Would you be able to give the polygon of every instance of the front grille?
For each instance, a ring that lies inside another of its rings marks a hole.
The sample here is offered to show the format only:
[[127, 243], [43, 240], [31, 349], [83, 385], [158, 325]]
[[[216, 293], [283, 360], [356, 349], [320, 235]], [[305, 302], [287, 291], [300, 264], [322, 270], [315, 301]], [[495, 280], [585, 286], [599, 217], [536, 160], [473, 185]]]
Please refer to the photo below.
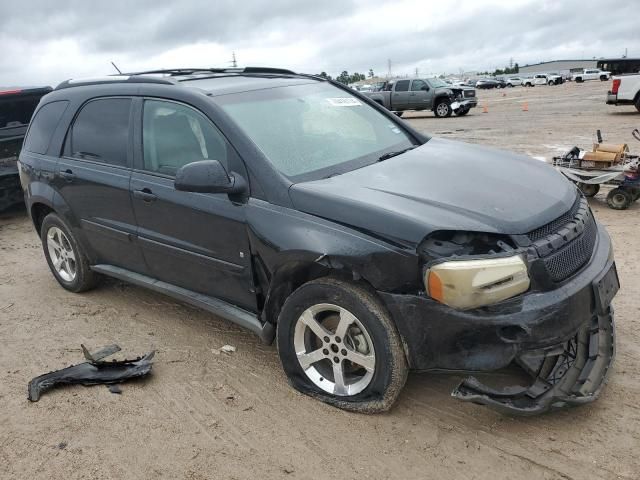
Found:
[[473, 90], [465, 90], [464, 92], [464, 96], [467, 97], [475, 97], [475, 91]]
[[571, 209], [556, 219], [531, 232], [527, 235], [530, 240], [534, 242], [551, 234], [554, 233], [574, 219], [581, 204], [581, 197], [578, 195]]
[[573, 275], [588, 262], [593, 253], [597, 236], [597, 225], [585, 199], [579, 196], [576, 202], [570, 210], [557, 219], [529, 233], [529, 238], [534, 241], [533, 246], [542, 260], [550, 278], [555, 282], [563, 281]]

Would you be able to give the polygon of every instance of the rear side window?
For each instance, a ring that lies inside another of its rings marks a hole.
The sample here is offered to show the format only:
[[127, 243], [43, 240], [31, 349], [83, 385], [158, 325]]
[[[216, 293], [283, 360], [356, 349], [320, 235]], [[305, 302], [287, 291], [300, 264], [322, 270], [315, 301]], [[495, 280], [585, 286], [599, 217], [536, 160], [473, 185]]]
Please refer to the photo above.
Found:
[[119, 166], [126, 166], [130, 131], [130, 121], [131, 99], [125, 98], [105, 98], [91, 101], [84, 106], [76, 118], [70, 134], [70, 148], [68, 152], [72, 157]]
[[410, 81], [408, 80], [400, 80], [399, 82], [398, 80], [395, 89], [395, 91], [408, 91], [409, 89], [409, 85]]
[[27, 151], [40, 154], [45, 154], [48, 148], [55, 130], [60, 120], [68, 105], [69, 101], [57, 101], [46, 104], [39, 109], [31, 123], [23, 148]]

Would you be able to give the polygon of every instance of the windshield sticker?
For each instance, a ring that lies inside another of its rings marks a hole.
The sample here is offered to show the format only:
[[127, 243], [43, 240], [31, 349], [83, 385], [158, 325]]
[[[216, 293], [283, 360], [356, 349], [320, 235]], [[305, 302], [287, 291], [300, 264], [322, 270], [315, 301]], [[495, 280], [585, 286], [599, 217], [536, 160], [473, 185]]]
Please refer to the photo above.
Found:
[[340, 97], [338, 98], [327, 98], [327, 101], [333, 106], [338, 106], [340, 107], [345, 106], [349, 107], [354, 106], [359, 106], [363, 104], [355, 98], [351, 97]]

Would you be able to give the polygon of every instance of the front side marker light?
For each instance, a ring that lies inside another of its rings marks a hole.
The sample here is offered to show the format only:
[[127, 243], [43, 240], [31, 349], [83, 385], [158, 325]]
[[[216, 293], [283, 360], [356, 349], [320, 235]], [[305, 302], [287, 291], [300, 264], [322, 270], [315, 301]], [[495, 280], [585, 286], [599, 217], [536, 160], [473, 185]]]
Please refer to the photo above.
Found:
[[427, 294], [437, 301], [457, 309], [465, 310], [493, 304], [515, 296], [528, 290], [530, 285], [530, 281], [525, 263], [521, 255], [491, 259], [445, 261], [426, 270], [424, 281]]

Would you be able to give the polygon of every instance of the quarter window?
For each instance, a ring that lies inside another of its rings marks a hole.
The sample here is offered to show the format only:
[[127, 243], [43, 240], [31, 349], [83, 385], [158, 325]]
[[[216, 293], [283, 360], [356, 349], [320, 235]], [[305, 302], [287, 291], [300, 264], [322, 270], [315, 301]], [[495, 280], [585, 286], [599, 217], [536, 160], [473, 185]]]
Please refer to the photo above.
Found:
[[68, 105], [68, 101], [55, 101], [47, 104], [41, 107], [36, 114], [32, 122], [23, 148], [27, 151], [40, 154], [45, 154], [48, 148], [54, 132], [62, 116]]
[[179, 168], [189, 163], [202, 160], [218, 160], [227, 170], [227, 145], [223, 136], [211, 122], [202, 114], [191, 107], [171, 102], [150, 100], [144, 102], [143, 128], [144, 170], [174, 176]]
[[397, 81], [395, 89], [396, 92], [403, 91], [407, 91], [409, 90], [409, 86], [410, 80], [399, 80], [401, 81]]
[[131, 99], [125, 98], [109, 98], [90, 101], [84, 106], [77, 117], [71, 131], [71, 148], [70, 153], [72, 157], [119, 166], [127, 166], [127, 150], [130, 131], [130, 119]]

